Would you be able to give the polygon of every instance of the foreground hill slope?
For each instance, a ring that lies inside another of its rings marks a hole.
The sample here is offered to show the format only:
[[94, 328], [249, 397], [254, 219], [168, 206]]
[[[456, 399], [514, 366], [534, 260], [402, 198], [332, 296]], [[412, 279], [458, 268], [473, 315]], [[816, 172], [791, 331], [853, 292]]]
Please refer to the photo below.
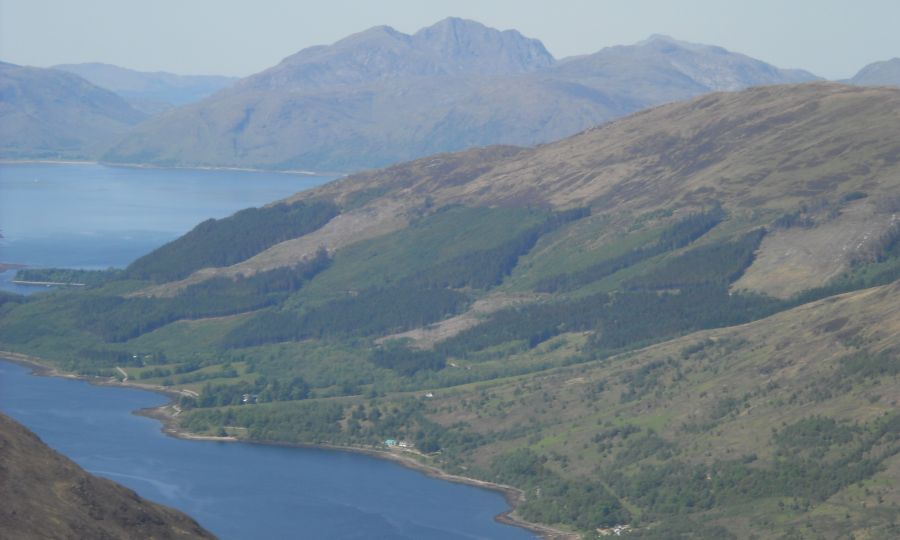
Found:
[[26, 67], [0, 62], [0, 158], [94, 159], [127, 130], [145, 118], [145, 114], [131, 107], [124, 99], [110, 91], [100, 88], [75, 75], [51, 69]]
[[430, 154], [492, 144], [530, 145], [554, 140], [639, 109], [716, 90], [730, 90], [754, 85], [801, 82], [816, 79], [810, 73], [778, 69], [759, 61], [715, 47], [688, 44], [659, 35], [633, 46], [607, 48], [595, 54], [557, 62], [537, 40], [526, 38], [514, 31], [498, 31], [472, 21], [450, 18], [408, 36], [388, 27], [375, 27], [327, 46], [311, 47], [283, 60], [279, 65], [239, 81], [234, 87], [201, 103], [172, 112], [137, 129], [104, 157], [113, 162], [147, 162], [165, 165], [211, 165], [290, 169], [349, 170], [378, 166]]
[[90, 475], [68, 459], [49, 448], [31, 432], [5, 415], [0, 414], [0, 494], [4, 502], [0, 514], [0, 536], [22, 540], [44, 538], [83, 538], [106, 539], [128, 538], [165, 539], [192, 539], [215, 538], [193, 520], [178, 511], [144, 500], [132, 491], [109, 480]]

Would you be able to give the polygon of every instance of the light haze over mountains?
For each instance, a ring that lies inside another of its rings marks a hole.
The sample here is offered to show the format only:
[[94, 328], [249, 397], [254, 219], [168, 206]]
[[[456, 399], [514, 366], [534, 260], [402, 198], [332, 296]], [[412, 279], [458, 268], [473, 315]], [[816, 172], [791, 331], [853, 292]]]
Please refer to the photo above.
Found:
[[489, 144], [530, 145], [554, 140], [639, 109], [708, 92], [764, 84], [800, 82], [816, 79], [810, 73], [780, 70], [762, 62], [718, 48], [684, 43], [658, 36], [636, 45], [604, 49], [597, 53], [557, 62], [537, 40], [529, 39], [514, 31], [501, 32], [472, 21], [449, 18], [409, 36], [382, 25], [351, 36], [329, 46], [310, 47], [206, 100], [152, 120], [133, 132], [103, 158], [115, 162], [147, 162], [162, 165], [210, 165], [289, 169], [348, 170], [377, 166], [423, 155]]
[[[379, 25], [331, 44], [306, 48], [268, 69], [243, 79], [139, 72], [99, 63], [58, 66], [126, 99], [126, 105], [108, 98], [110, 120], [98, 121], [73, 103], [63, 114], [58, 105], [85, 95], [87, 81], [55, 90], [66, 98], [45, 109], [25, 103], [48, 89], [29, 89], [25, 72], [37, 78], [39, 67], [17, 72], [16, 91], [3, 98], [3, 116], [11, 118], [0, 127], [3, 157], [87, 159], [166, 166], [209, 166], [346, 171], [380, 166], [429, 154], [492, 144], [532, 145], [552, 141], [641, 109], [714, 91], [817, 80], [807, 71], [782, 69], [720, 47], [689, 43], [658, 34], [632, 45], [609, 47], [590, 54], [557, 60], [537, 41], [512, 30], [500, 31], [469, 20], [450, 17], [410, 35]], [[856, 84], [900, 84], [896, 60], [870, 65], [849, 82]], [[12, 87], [9, 68], [2, 70], [0, 84]], [[107, 101], [91, 98], [92, 111]]]
[[52, 69], [25, 67], [0, 62], [0, 158], [61, 159], [94, 159], [130, 128], [146, 118], [146, 114], [134, 108], [116, 93], [99, 87], [76, 75]]
[[868, 86], [900, 86], [900, 58], [892, 58], [890, 60], [875, 62], [864, 67], [852, 78], [848, 82], [852, 84]]
[[182, 392], [168, 425], [195, 434], [261, 442], [311, 443], [384, 449], [398, 444], [440, 470], [521, 489], [513, 517], [591, 535], [627, 526], [633, 538], [897, 538], [900, 471], [900, 303], [900, 89], [883, 87], [896, 80], [897, 61], [873, 63], [848, 82], [823, 82], [807, 71], [786, 70], [726, 49], [655, 35], [637, 43], [557, 60], [536, 39], [452, 17], [409, 35], [381, 25], [328, 45], [305, 48], [279, 64], [177, 108], [149, 117], [112, 91], [184, 90], [188, 80], [102, 68], [94, 82], [57, 70], [0, 65], [2, 151], [15, 156], [98, 158], [114, 163], [350, 171], [375, 167], [265, 205], [206, 222], [119, 270], [25, 269], [23, 281], [80, 283], [82, 287], [26, 298], [0, 294], [0, 349], [39, 357], [59, 368]]
[[76, 74], [96, 85], [113, 91], [122, 96], [137, 108], [151, 114], [159, 113], [174, 107], [200, 100], [231, 84], [238, 79], [234, 77], [198, 75], [180, 75], [164, 72], [143, 72], [103, 63], [83, 63], [81, 64], [62, 64], [52, 68]]

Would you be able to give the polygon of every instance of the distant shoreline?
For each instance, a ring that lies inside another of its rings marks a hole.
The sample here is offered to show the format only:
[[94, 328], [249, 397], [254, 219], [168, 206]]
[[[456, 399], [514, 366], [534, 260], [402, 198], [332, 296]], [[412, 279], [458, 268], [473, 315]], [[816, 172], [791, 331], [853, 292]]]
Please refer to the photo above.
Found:
[[10, 282], [17, 285], [34, 286], [44, 286], [49, 287], [58, 286], [62, 286], [83, 287], [87, 285], [85, 283], [67, 282], [39, 281], [17, 280], [14, 279]]
[[322, 171], [266, 169], [243, 167], [206, 166], [164, 166], [151, 164], [133, 163], [113, 163], [100, 161], [82, 160], [23, 159], [0, 159], [0, 165], [7, 164], [45, 164], [68, 165], [99, 165], [114, 168], [118, 167], [123, 168], [172, 170], [226, 171], [237, 172], [270, 173], [315, 177], [328, 176], [342, 177], [349, 173], [343, 172], [332, 172]]
[[14, 263], [10, 263], [0, 262], [0, 272], [5, 272], [11, 270], [16, 270], [28, 268], [28, 266], [24, 264]]
[[436, 479], [467, 485], [500, 493], [510, 508], [494, 517], [497, 522], [527, 530], [536, 534], [544, 540], [579, 540], [581, 535], [526, 521], [513, 514], [519, 505], [525, 500], [523, 491], [515, 487], [448, 473], [434, 466], [419, 462], [407, 452], [384, 450], [373, 447], [306, 443], [291, 443], [275, 441], [257, 441], [241, 439], [231, 436], [210, 436], [197, 434], [178, 427], [176, 418], [180, 411], [176, 403], [178, 397], [193, 395], [188, 391], [180, 391], [167, 387], [79, 375], [54, 368], [42, 359], [28, 355], [0, 350], [0, 358], [31, 368], [34, 375], [59, 377], [86, 381], [99, 386], [112, 386], [132, 388], [159, 393], [169, 398], [170, 402], [161, 406], [135, 410], [134, 414], [158, 420], [162, 425], [161, 431], [169, 436], [186, 440], [228, 442], [288, 447], [344, 451], [363, 454], [380, 459], [388, 460]]
[[95, 161], [81, 160], [61, 160], [39, 159], [0, 159], [0, 165], [5, 164], [61, 164], [72, 165], [96, 165], [100, 163]]

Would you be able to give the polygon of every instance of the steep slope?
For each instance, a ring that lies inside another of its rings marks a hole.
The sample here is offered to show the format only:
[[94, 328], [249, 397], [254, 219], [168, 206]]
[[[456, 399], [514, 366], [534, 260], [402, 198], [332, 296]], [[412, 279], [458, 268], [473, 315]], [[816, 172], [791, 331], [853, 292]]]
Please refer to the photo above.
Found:
[[145, 114], [133, 108], [118, 95], [98, 87], [75, 75], [51, 69], [24, 67], [0, 62], [0, 158], [94, 159], [127, 130], [145, 118]]
[[142, 499], [132, 491], [109, 480], [90, 475], [71, 461], [49, 448], [26, 428], [0, 413], [0, 495], [4, 501], [0, 514], [0, 536], [22, 540], [44, 538], [86, 538], [105, 539], [126, 538], [171, 539], [214, 538], [192, 519], [177, 511]]
[[435, 153], [491, 144], [529, 145], [554, 140], [645, 107], [710, 91], [815, 79], [808, 73], [782, 70], [722, 49], [657, 38], [633, 46], [607, 49], [596, 54], [557, 63], [539, 41], [522, 37], [517, 31], [497, 31], [474, 22], [450, 18], [408, 36], [388, 27], [375, 27], [330, 45], [305, 49], [265, 71], [242, 80], [225, 92], [146, 124], [127, 137], [105, 157], [112, 161], [191, 165], [237, 165], [270, 168], [350, 170], [381, 165]]
[[[476, 442], [458, 455], [459, 465], [495, 480], [529, 486], [523, 515], [547, 522], [577, 522], [590, 515], [605, 527], [629, 522], [638, 538], [672, 538], [675, 530], [692, 538], [840, 538], [848, 536], [882, 538], [897, 536], [896, 505], [900, 503], [900, 417], [897, 413], [897, 397], [900, 393], [900, 283], [814, 302], [744, 326], [694, 334], [630, 354], [472, 388], [441, 392], [423, 403], [424, 414], [444, 428]], [[550, 355], [552, 349], [584, 348], [583, 336], [568, 333], [529, 354]]]
[[486, 27], [476, 22], [455, 18], [448, 18], [408, 36], [387, 26], [375, 27], [340, 40], [332, 45], [311, 47], [286, 58], [278, 65], [241, 81], [235, 90], [308, 89], [326, 89], [408, 77], [452, 75], [502, 75], [530, 72], [552, 65], [554, 60], [538, 40], [526, 38], [514, 30], [500, 31]]
[[852, 78], [847, 82], [858, 85], [867, 86], [900, 86], [900, 58], [895, 58], [888, 60], [879, 62], [875, 62], [864, 67]]
[[[289, 202], [331, 197], [348, 208], [323, 230], [274, 246], [231, 268], [205, 271], [194, 279], [266, 270], [296, 263], [312, 256], [320, 245], [335, 250], [355, 241], [401, 228], [426, 205], [511, 206], [534, 205], [562, 209], [590, 205], [594, 213], [629, 222], [642, 213], [681, 208], [698, 208], [718, 201], [737, 214], [748, 214], [749, 223], [766, 224], [791, 213], [825, 228], [782, 227], [764, 240], [758, 265], [751, 266], [740, 286], [781, 295], [821, 285], [842, 272], [893, 226], [898, 210], [900, 92], [888, 89], [863, 89], [829, 83], [760, 88], [734, 93], [721, 93], [645, 111], [558, 142], [531, 149], [494, 147], [432, 157], [350, 177], [293, 197]], [[791, 251], [795, 263], [804, 265], [801, 273], [786, 272], [783, 258], [774, 258], [787, 242], [800, 242], [809, 256], [802, 262], [798, 250]], [[597, 252], [604, 245], [594, 238], [588, 252]], [[346, 204], [357, 199], [367, 202], [362, 206]], [[814, 231], [820, 241], [808, 241]]]
[[526, 491], [521, 516], [586, 532], [627, 523], [642, 537], [741, 537], [896, 536], [897, 433], [898, 281], [900, 274], [900, 89], [810, 83], [716, 93], [634, 114], [560, 141], [532, 148], [496, 146], [443, 154], [354, 175], [269, 205], [205, 223], [122, 271], [82, 275], [90, 287], [5, 301], [0, 307], [0, 348], [45, 358], [58, 367], [94, 376], [134, 380], [188, 390], [173, 421], [191, 431], [264, 441], [366, 445], [383, 450], [386, 438], [411, 442], [419, 458], [451, 471], [514, 485]]
[[59, 64], [52, 68], [75, 74], [100, 87], [115, 92], [127, 100], [136, 108], [150, 114], [155, 114], [171, 108], [200, 100], [224, 88], [238, 80], [234, 77], [216, 76], [180, 75], [164, 72], [143, 72], [103, 63]]
[[642, 101], [656, 104], [690, 98], [702, 93], [714, 91], [731, 91], [754, 86], [808, 82], [818, 78], [806, 71], [781, 69], [761, 61], [715, 46], [685, 42], [662, 35], [654, 35], [647, 39], [630, 46], [616, 46], [603, 49], [594, 54], [564, 59], [551, 71], [555, 75], [587, 85], [624, 98], [630, 95], [639, 96]]

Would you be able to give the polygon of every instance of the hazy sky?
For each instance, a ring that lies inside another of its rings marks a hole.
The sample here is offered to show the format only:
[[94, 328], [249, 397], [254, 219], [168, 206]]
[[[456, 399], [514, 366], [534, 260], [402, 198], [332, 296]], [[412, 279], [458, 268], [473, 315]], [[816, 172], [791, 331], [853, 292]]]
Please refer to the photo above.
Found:
[[787, 68], [803, 68], [828, 78], [846, 78], [870, 62], [900, 56], [900, 0], [470, 0], [322, 0], [317, 2], [280, 0], [0, 0], [0, 60], [34, 66], [99, 61], [142, 70], [161, 70], [179, 73], [246, 75], [256, 72], [309, 45], [329, 43], [372, 26], [386, 24], [408, 34], [448, 16], [469, 18], [500, 29], [516, 28], [527, 36], [540, 39], [556, 58], [594, 52], [606, 46], [633, 43], [657, 32], [684, 40], [714, 44]]

